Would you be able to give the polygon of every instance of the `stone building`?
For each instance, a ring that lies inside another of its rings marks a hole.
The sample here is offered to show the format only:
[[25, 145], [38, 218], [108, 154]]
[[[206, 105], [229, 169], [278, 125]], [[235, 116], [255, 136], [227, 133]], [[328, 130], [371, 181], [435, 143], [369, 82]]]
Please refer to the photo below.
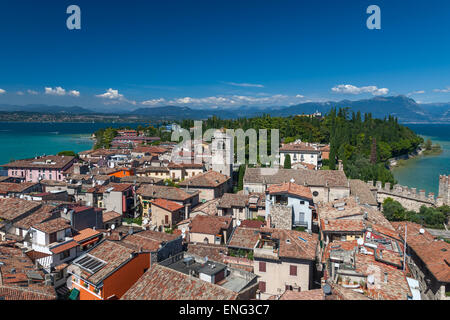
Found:
[[442, 203], [437, 205], [450, 205], [450, 175], [448, 176], [444, 175], [440, 175], [439, 178], [439, 188], [438, 201], [440, 197], [442, 202]]

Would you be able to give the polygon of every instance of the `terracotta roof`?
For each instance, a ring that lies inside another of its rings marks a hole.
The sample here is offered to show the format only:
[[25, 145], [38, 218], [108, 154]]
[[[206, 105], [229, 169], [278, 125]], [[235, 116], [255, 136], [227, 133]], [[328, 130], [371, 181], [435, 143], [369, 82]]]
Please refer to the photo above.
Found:
[[373, 206], [379, 205], [369, 187], [364, 181], [357, 179], [349, 179], [350, 189], [350, 193], [351, 195], [359, 198], [359, 203], [362, 204], [367, 204]]
[[291, 290], [287, 290], [280, 296], [279, 300], [325, 300], [325, 296], [323, 290], [321, 289], [312, 289], [314, 290], [300, 291], [301, 292]]
[[194, 254], [201, 257], [207, 257], [211, 260], [219, 262], [223, 262], [223, 258], [228, 254], [228, 249], [226, 246], [213, 244], [197, 243], [196, 244], [192, 243], [188, 243], [187, 253]]
[[217, 205], [218, 208], [229, 208], [236, 207], [245, 208], [248, 204], [248, 195], [242, 194], [225, 193], [220, 199]]
[[170, 212], [174, 212], [184, 208], [184, 206], [172, 201], [165, 199], [156, 199], [152, 201], [151, 200], [152, 205], [155, 205], [166, 210]]
[[281, 194], [287, 194], [300, 197], [302, 198], [311, 199], [312, 201], [313, 197], [310, 189], [311, 188], [300, 185], [294, 183], [288, 182], [289, 183], [285, 183], [277, 185], [272, 185], [267, 188], [267, 192], [272, 195]]
[[[56, 299], [56, 294], [52, 286], [46, 286], [41, 283], [28, 283], [28, 272], [32, 271], [38, 274], [44, 279], [43, 271], [35, 270], [33, 261], [26, 255], [21, 254], [23, 250], [13, 247], [0, 246], [0, 260], [3, 264], [0, 264], [0, 298], [7, 300], [49, 300]], [[14, 272], [10, 271], [14, 268]]]
[[27, 182], [19, 183], [1, 182], [0, 185], [0, 194], [17, 193], [22, 193], [26, 191], [28, 189], [38, 185], [38, 183]]
[[[272, 238], [279, 239], [279, 250], [278, 254], [280, 257], [295, 258], [300, 259], [315, 260], [316, 253], [318, 241], [318, 234], [310, 234], [306, 232], [302, 232], [293, 230], [289, 230], [269, 228], [262, 228], [261, 231], [262, 232], [270, 233]], [[302, 240], [301, 239], [307, 240], [306, 242]]]
[[144, 197], [154, 198], [152, 199], [160, 198], [175, 201], [184, 201], [195, 196], [197, 193], [190, 194], [179, 188], [173, 187], [154, 185], [143, 185], [138, 188], [137, 193], [138, 194]]
[[155, 252], [159, 249], [161, 244], [168, 241], [172, 241], [180, 237], [179, 235], [164, 233], [166, 232], [160, 232], [148, 230], [134, 233], [131, 235], [127, 235], [120, 241], [125, 245], [137, 251], [141, 249], [145, 251]]
[[83, 272], [83, 278], [96, 285], [100, 283], [107, 276], [111, 273], [117, 270], [117, 268], [130, 259], [130, 254], [135, 252], [135, 250], [129, 248], [115, 241], [105, 240], [89, 251], [89, 255], [96, 257], [107, 263], [95, 273]]
[[256, 220], [242, 220], [241, 223], [240, 227], [250, 228], [259, 229], [263, 227], [264, 227], [265, 223], [264, 221]]
[[40, 168], [61, 169], [65, 168], [68, 164], [74, 160], [74, 156], [47, 156], [43, 157], [39, 157], [38, 159], [33, 158], [14, 161], [10, 163], [0, 166], [7, 168]]
[[154, 146], [140, 146], [142, 147], [137, 147], [131, 150], [131, 152], [138, 153], [147, 153], [152, 154], [150, 153], [160, 154], [168, 152], [169, 150], [165, 148]]
[[108, 211], [103, 213], [103, 222], [105, 223], [109, 221], [113, 220], [117, 218], [122, 217], [122, 215], [121, 214], [114, 211]]
[[72, 240], [60, 245], [50, 248], [50, 251], [55, 254], [58, 254], [65, 251], [76, 247], [79, 246], [79, 243], [73, 240]]
[[205, 202], [206, 203], [201, 203], [196, 206], [192, 208], [191, 215], [196, 212], [202, 212], [208, 215], [214, 216], [218, 214], [218, 211], [217, 206], [220, 201], [220, 198], [216, 198]]
[[216, 235], [220, 233], [224, 229], [228, 229], [231, 225], [232, 221], [232, 217], [216, 216], [206, 216], [198, 215], [194, 217], [189, 226], [189, 232], [194, 233], [211, 234]]
[[33, 228], [34, 228], [45, 233], [49, 234], [66, 229], [71, 228], [69, 221], [63, 218], [57, 218], [51, 220], [40, 223], [33, 226]]
[[319, 148], [313, 146], [309, 143], [302, 142], [298, 143], [291, 143], [283, 145], [280, 148], [280, 152], [289, 152], [308, 153], [320, 153], [320, 152]]
[[328, 220], [320, 219], [321, 222], [320, 226], [322, 231], [325, 232], [362, 232], [365, 230], [365, 226], [362, 220], [343, 219], [335, 220]]
[[210, 171], [198, 174], [179, 183], [179, 185], [185, 187], [185, 186], [192, 187], [203, 187], [214, 188], [219, 186], [227, 182], [230, 178], [218, 172], [214, 171]]
[[237, 293], [219, 286], [190, 276], [163, 266], [155, 264], [122, 296], [121, 300], [235, 300], [237, 297]]
[[[435, 241], [434, 237], [424, 228], [418, 224], [410, 222], [392, 222], [394, 226], [399, 233], [402, 239], [404, 238], [405, 230], [405, 224], [407, 224], [407, 246], [409, 246], [423, 262], [428, 270], [429, 270], [438, 281], [449, 283], [450, 281], [450, 244], [444, 241], [437, 240]], [[425, 233], [421, 234], [419, 231], [423, 228]]]
[[295, 179], [294, 183], [301, 185], [307, 184], [307, 186], [325, 186], [328, 184], [329, 187], [348, 187], [348, 181], [344, 171], [334, 170], [319, 170], [297, 169], [260, 168], [247, 168], [244, 177], [244, 183], [264, 184], [268, 185], [275, 184], [279, 184], [288, 182], [292, 179]]
[[27, 230], [34, 225], [42, 222], [47, 219], [48, 219], [52, 216], [52, 212], [57, 208], [56, 206], [52, 205], [45, 204], [37, 210], [35, 211], [31, 214], [24, 218], [17, 221], [14, 225], [15, 226], [22, 229]]
[[260, 236], [259, 229], [240, 227], [235, 228], [235, 229], [229, 242], [227, 247], [250, 249], [252, 251], [258, 241]]
[[24, 214], [34, 210], [38, 208], [41, 204], [37, 202], [30, 201], [24, 200], [17, 198], [5, 198], [0, 200], [0, 219], [12, 220], [17, 218]]
[[92, 238], [96, 237], [101, 235], [101, 233], [97, 231], [90, 228], [87, 228], [80, 231], [79, 230], [79, 234], [75, 235], [73, 238], [76, 242], [81, 243]]

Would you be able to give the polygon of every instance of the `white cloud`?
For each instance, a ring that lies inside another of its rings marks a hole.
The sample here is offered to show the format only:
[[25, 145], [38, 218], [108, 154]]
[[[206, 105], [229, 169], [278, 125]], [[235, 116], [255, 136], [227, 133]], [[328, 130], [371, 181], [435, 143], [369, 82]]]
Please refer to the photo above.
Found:
[[0, 95], [6, 93], [6, 90], [0, 88]]
[[202, 106], [216, 107], [220, 106], [224, 107], [228, 107], [246, 105], [265, 105], [288, 104], [293, 104], [298, 103], [305, 97], [299, 94], [292, 96], [279, 94], [269, 95], [263, 94], [265, 95], [252, 96], [242, 95], [214, 96], [194, 98], [195, 97], [186, 97], [174, 98], [167, 100], [164, 98], [152, 99], [141, 102], [142, 105], [155, 106], [167, 104], [179, 105]]
[[365, 93], [370, 93], [375, 96], [383, 95], [388, 94], [389, 90], [390, 89], [384, 88], [379, 88], [376, 86], [370, 86], [358, 87], [353, 85], [347, 84], [342, 84], [332, 88], [332, 91], [336, 93], [347, 94], [356, 94], [354, 95]]
[[37, 92], [38, 91], [30, 90], [31, 89], [27, 90], [27, 93], [31, 95], [36, 95], [39, 93]]
[[21, 91], [17, 91], [16, 94], [21, 96], [25, 94]]
[[106, 102], [103, 104], [116, 104], [120, 102], [124, 102], [136, 105], [136, 101], [131, 100], [127, 100], [124, 96], [124, 95], [119, 93], [119, 91], [111, 88], [109, 88], [106, 92], [102, 94], [97, 95], [95, 96], [103, 99], [112, 100], [114, 101]]
[[432, 90], [435, 92], [444, 93], [449, 93], [450, 91], [450, 87], [448, 87], [444, 89], [436, 89]]
[[407, 94], [407, 96], [415, 95], [419, 94], [423, 94], [426, 92], [423, 90], [416, 90], [418, 91], [414, 91]]
[[142, 105], [148, 105], [153, 106], [164, 103], [167, 101], [163, 98], [158, 98], [160, 99], [152, 99], [141, 102]]
[[68, 94], [72, 96], [78, 97], [80, 96], [80, 92], [76, 90], [70, 90]]
[[53, 88], [49, 87], [45, 87], [45, 94], [52, 95], [62, 96], [66, 95], [66, 90], [61, 87], [57, 87]]
[[111, 88], [104, 93], [99, 95], [97, 95], [97, 97], [102, 98], [114, 100], [118, 100], [124, 98], [123, 94], [119, 94], [118, 90], [115, 90]]
[[227, 82], [225, 83], [232, 86], [245, 87], [251, 87], [260, 88], [264, 88], [264, 85], [260, 84], [244, 83]]

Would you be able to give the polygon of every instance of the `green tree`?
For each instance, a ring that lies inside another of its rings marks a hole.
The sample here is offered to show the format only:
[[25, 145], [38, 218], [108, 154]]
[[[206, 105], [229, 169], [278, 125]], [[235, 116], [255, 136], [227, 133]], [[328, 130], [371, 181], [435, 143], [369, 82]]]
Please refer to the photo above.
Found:
[[62, 151], [57, 154], [59, 156], [71, 156], [78, 157], [78, 154], [73, 151]]
[[246, 168], [245, 165], [240, 165], [239, 169], [238, 178], [238, 191], [244, 190], [243, 189], [243, 180], [245, 173]]
[[287, 169], [291, 169], [291, 159], [289, 154], [288, 153], [285, 157], [284, 162], [284, 168]]

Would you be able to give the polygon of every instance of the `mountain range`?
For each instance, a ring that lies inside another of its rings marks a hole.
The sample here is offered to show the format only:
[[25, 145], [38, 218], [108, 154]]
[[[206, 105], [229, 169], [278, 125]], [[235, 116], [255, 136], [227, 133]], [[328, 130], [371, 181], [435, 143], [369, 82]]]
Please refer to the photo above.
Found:
[[[419, 104], [414, 100], [402, 95], [397, 96], [383, 97], [375, 97], [371, 99], [357, 100], [353, 101], [349, 100], [321, 102], [310, 102], [289, 106], [276, 106], [266, 107], [244, 106], [232, 108], [197, 108], [182, 106], [169, 106], [138, 108], [131, 111], [125, 111], [120, 112], [120, 116], [140, 116], [153, 119], [164, 120], [187, 119], [205, 119], [212, 116], [216, 116], [225, 119], [229, 119], [241, 117], [251, 117], [266, 114], [274, 116], [285, 116], [306, 114], [310, 114], [316, 112], [327, 113], [332, 107], [341, 108], [346, 107], [355, 112], [359, 110], [362, 114], [371, 112], [373, 117], [382, 118], [388, 115], [392, 115], [398, 118], [400, 122], [408, 123], [415, 122], [422, 122], [426, 123], [435, 122], [439, 122], [450, 123], [450, 103], [437, 103]], [[0, 112], [24, 112], [50, 114], [83, 115], [108, 115], [112, 114], [75, 106], [68, 107], [60, 106], [38, 105], [28, 105], [24, 106], [0, 104]]]

